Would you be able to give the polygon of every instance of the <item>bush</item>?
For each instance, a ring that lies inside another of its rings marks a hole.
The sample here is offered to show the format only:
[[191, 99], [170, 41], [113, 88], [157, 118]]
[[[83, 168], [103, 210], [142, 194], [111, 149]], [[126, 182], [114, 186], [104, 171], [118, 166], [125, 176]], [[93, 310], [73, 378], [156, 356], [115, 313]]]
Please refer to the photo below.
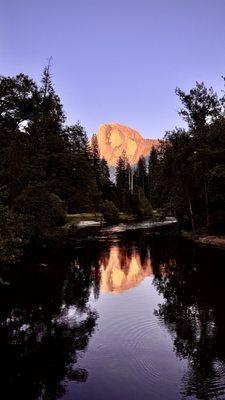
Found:
[[7, 205], [8, 192], [6, 186], [0, 186], [0, 263], [13, 263], [17, 262], [20, 258], [22, 254], [23, 250], [23, 246], [27, 243], [27, 239], [24, 233], [23, 225], [23, 221], [11, 213]]
[[112, 201], [105, 200], [102, 206], [102, 213], [104, 218], [106, 222], [113, 223], [117, 222], [119, 219], [119, 211]]
[[15, 200], [13, 206], [13, 211], [17, 214], [25, 217], [29, 217], [29, 223], [30, 227], [34, 232], [36, 234], [45, 234], [48, 230], [53, 228], [64, 224], [66, 219], [66, 212], [65, 208], [64, 203], [58, 196], [53, 193], [50, 193], [45, 189], [41, 187], [29, 187], [23, 191]]
[[24, 233], [23, 224], [21, 220], [10, 214], [8, 208], [5, 208], [4, 211], [0, 208], [0, 263], [15, 263], [19, 260], [23, 253], [23, 248], [27, 243], [27, 238]]
[[137, 188], [135, 191], [133, 198], [133, 211], [136, 216], [140, 219], [148, 218], [152, 217], [153, 213], [152, 211], [152, 207], [149, 201], [145, 196], [143, 191], [141, 188]]

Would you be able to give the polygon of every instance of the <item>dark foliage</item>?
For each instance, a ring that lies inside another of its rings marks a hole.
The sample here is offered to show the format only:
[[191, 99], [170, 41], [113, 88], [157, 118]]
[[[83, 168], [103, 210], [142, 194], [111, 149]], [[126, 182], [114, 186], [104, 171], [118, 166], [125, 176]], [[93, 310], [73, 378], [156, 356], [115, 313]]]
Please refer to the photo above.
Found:
[[102, 213], [104, 218], [106, 222], [110, 223], [114, 223], [118, 221], [119, 219], [119, 211], [112, 201], [106, 200], [105, 200], [102, 206]]
[[22, 74], [12, 77], [0, 77], [0, 221], [0, 247], [1, 251], [0, 260], [6, 262], [16, 261], [23, 252], [23, 248], [33, 236], [48, 235], [51, 231], [65, 222], [66, 211], [74, 213], [99, 211], [103, 200], [113, 197], [114, 188], [109, 178], [109, 171], [106, 161], [100, 158], [97, 143], [93, 138], [93, 146], [90, 146], [85, 130], [79, 123], [69, 127], [65, 125], [65, 116], [61, 102], [53, 87], [49, 65], [44, 69], [40, 87], [27, 76]]
[[210, 232], [225, 232], [225, 187], [224, 183], [225, 171], [225, 120], [224, 97], [219, 100], [212, 88], [208, 89], [202, 84], [196, 83], [196, 87], [187, 94], [176, 88], [176, 92], [182, 101], [183, 107], [179, 112], [188, 123], [188, 129], [176, 129], [167, 133], [156, 154], [152, 153], [149, 162], [149, 176], [150, 198], [153, 205], [159, 207], [163, 207], [167, 213], [176, 215], [181, 227], [196, 230], [204, 228]]

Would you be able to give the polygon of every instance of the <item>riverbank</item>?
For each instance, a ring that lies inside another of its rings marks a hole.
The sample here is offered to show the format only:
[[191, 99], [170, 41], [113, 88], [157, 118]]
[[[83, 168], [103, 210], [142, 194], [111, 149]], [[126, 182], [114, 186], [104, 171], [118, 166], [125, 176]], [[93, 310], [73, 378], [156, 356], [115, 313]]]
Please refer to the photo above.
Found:
[[[78, 228], [96, 226], [102, 226], [107, 224], [103, 217], [102, 213], [81, 213], [79, 214], [67, 214], [65, 228]], [[166, 222], [176, 222], [175, 218], [169, 217], [163, 218], [162, 214], [157, 211], [159, 210], [153, 210], [153, 214], [151, 218], [147, 218], [143, 221], [149, 222], [149, 220], [156, 223], [168, 221]], [[120, 212], [119, 217], [117, 224], [125, 223], [124, 224], [136, 223], [140, 222], [136, 215]]]
[[[103, 217], [102, 213], [81, 213], [79, 214], [68, 214], [67, 217], [67, 221], [65, 226], [66, 228], [71, 227], [75, 227], [79, 228], [91, 226], [101, 226], [105, 224], [106, 222]], [[127, 223], [135, 221], [135, 216], [131, 215], [122, 212], [120, 213], [119, 214], [119, 219], [118, 223]]]
[[186, 239], [191, 241], [201, 246], [207, 247], [211, 247], [225, 250], [225, 235], [216, 235], [202, 234], [198, 234], [190, 232], [185, 231], [181, 231], [181, 236]]
[[108, 231], [109, 228], [113, 232], [123, 232], [128, 230], [145, 229], [150, 229], [154, 233], [156, 229], [161, 228], [165, 226], [173, 225], [177, 223], [176, 219], [168, 217], [163, 220], [155, 218], [151, 218], [143, 220], [138, 219], [133, 215], [126, 214], [124, 213], [120, 213], [118, 222], [115, 224], [110, 224], [106, 222], [100, 213], [94, 214], [90, 214], [69, 214], [67, 217], [67, 223], [62, 227], [64, 232], [73, 237], [75, 236], [80, 237], [87, 233], [92, 233], [94, 234], [99, 231]]

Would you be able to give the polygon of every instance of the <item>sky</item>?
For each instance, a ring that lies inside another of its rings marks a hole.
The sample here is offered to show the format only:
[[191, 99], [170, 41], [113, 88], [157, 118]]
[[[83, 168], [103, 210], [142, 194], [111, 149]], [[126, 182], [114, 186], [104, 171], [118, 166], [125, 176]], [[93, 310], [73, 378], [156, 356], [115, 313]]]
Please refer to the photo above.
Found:
[[124, 124], [137, 130], [146, 138], [162, 138], [166, 131], [184, 125], [178, 114], [180, 103], [174, 91], [177, 86], [187, 91], [194, 86], [196, 81], [204, 81], [207, 86], [213, 86], [220, 95], [224, 85], [221, 76], [225, 74], [225, 0], [0, 0], [0, 74], [10, 76], [21, 72], [29, 75], [39, 82], [43, 68], [48, 62], [48, 58], [52, 57], [52, 75], [55, 88], [60, 97], [65, 109], [68, 124], [73, 124], [79, 120], [90, 135], [96, 132], [100, 124], [114, 122]]

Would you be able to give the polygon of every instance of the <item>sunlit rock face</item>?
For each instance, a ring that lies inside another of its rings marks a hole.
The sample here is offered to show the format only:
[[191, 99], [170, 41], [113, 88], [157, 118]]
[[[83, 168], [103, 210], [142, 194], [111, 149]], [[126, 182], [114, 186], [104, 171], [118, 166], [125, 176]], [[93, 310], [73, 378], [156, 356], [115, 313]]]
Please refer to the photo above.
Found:
[[116, 246], [111, 248], [109, 254], [102, 257], [100, 265], [100, 287], [101, 291], [106, 292], [120, 293], [124, 291], [132, 288], [138, 285], [145, 277], [149, 276], [153, 273], [149, 256], [146, 256], [142, 261], [139, 254], [136, 251], [134, 247], [129, 254], [124, 252], [122, 248]]
[[157, 146], [159, 142], [154, 139], [145, 139], [135, 130], [120, 124], [116, 123], [109, 123], [111, 124], [100, 125], [97, 135], [98, 143], [101, 157], [104, 157], [108, 163], [110, 167], [116, 165], [119, 157], [125, 152], [127, 157], [130, 164], [133, 165], [137, 163], [141, 156], [148, 156], [153, 146]]

